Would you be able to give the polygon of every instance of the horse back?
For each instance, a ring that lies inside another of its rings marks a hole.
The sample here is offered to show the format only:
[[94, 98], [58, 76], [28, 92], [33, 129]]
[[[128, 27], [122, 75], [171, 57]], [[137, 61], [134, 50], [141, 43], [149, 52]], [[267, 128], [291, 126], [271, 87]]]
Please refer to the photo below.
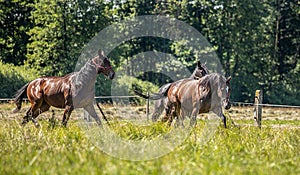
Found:
[[180, 84], [178, 85], [176, 95], [176, 102], [181, 104], [181, 107], [187, 111], [190, 112], [197, 106], [199, 109], [199, 113], [203, 113], [208, 112], [211, 106], [211, 90], [209, 84], [204, 83], [200, 80], [195, 80], [191, 79], [187, 81], [184, 81]]
[[191, 79], [191, 80], [181, 83], [179, 87], [178, 88], [177, 96], [177, 100], [181, 102], [179, 103], [184, 103], [186, 101], [190, 101], [190, 103], [186, 105], [192, 105], [193, 103], [193, 101], [199, 101], [200, 97], [199, 88], [198, 80]]
[[182, 99], [182, 97], [186, 97], [186, 95], [191, 95], [189, 94], [191, 87], [192, 89], [191, 84], [192, 84], [198, 80], [190, 79], [183, 79], [178, 81], [177, 81], [173, 83], [172, 84], [168, 91], [168, 98], [170, 102], [175, 103], [181, 103]]
[[32, 103], [40, 100], [47, 103], [48, 105], [53, 106], [59, 108], [64, 108], [66, 103], [66, 100], [68, 97], [71, 98], [71, 75], [73, 74], [69, 74], [63, 77], [50, 76], [48, 77], [43, 77], [33, 80], [29, 85], [27, 89], [27, 95], [30, 102]]

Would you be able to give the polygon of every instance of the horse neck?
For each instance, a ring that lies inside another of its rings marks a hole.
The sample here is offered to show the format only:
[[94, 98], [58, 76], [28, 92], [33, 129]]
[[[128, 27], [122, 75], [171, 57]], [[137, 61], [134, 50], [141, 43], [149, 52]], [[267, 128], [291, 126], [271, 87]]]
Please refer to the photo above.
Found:
[[92, 65], [91, 61], [88, 61], [80, 70], [77, 74], [75, 80], [76, 80], [76, 84], [80, 84], [86, 88], [88, 88], [88, 86], [93, 87], [95, 83], [97, 75], [96, 69], [94, 65]]
[[215, 73], [211, 75], [214, 76], [210, 78], [210, 84], [214, 87], [210, 87], [213, 88], [212, 94], [214, 98], [219, 100], [223, 98], [219, 93], [221, 85], [220, 87], [221, 80], [220, 82], [220, 80], [222, 77], [218, 74]]

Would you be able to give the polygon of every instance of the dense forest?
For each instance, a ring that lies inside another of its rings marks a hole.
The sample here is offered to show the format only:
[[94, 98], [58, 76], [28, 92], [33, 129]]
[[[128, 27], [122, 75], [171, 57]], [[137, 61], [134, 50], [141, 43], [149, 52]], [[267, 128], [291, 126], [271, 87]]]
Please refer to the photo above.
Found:
[[[255, 89], [260, 89], [264, 91], [264, 103], [300, 105], [300, 55], [300, 7], [299, 0], [164, 0], [81, 0], [0, 0], [0, 51], [0, 97], [10, 97], [25, 83], [39, 76], [52, 75], [60, 76], [73, 71], [78, 58], [88, 42], [104, 28], [119, 21], [142, 15], [159, 15], [177, 19], [184, 22], [193, 27], [206, 38], [219, 58], [226, 75], [232, 75], [232, 85], [231, 101], [253, 102]], [[135, 55], [140, 53], [154, 50], [171, 54], [183, 63], [192, 71], [198, 59], [189, 49], [163, 38], [147, 37], [141, 37], [124, 42], [108, 54], [115, 69], [121, 69], [123, 63], [132, 61]], [[169, 81], [168, 77], [162, 76], [152, 72], [148, 72], [138, 77], [139, 80], [148, 81], [157, 86], [161, 85]], [[103, 86], [97, 86], [97, 95], [107, 95], [111, 91], [107, 90], [111, 82], [102, 80], [96, 81]]]

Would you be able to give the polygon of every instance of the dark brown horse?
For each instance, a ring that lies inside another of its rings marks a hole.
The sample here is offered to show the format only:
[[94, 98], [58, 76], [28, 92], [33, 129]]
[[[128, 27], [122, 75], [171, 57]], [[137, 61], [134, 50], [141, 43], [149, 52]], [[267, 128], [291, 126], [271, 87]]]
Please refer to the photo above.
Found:
[[98, 125], [102, 126], [101, 120], [99, 118], [96, 113], [93, 105], [94, 101], [94, 95], [95, 83], [97, 74], [103, 74], [107, 76], [111, 79], [113, 79], [115, 74], [113, 70], [109, 60], [105, 55], [103, 51], [99, 50], [98, 55], [94, 58], [90, 59], [81, 69], [80, 71], [71, 73], [66, 75], [62, 77], [48, 76], [50, 77], [43, 77], [36, 79], [25, 85], [16, 93], [14, 101], [18, 107], [13, 111], [15, 112], [19, 111], [21, 108], [22, 99], [27, 95], [28, 99], [31, 104], [31, 106], [24, 117], [22, 124], [24, 125], [31, 120], [37, 128], [39, 125], [36, 120], [36, 118], [39, 114], [49, 110], [50, 107], [53, 106], [57, 108], [65, 108], [62, 123], [65, 127], [72, 112], [76, 108], [84, 108], [96, 121]]
[[230, 83], [231, 77], [227, 78], [227, 79], [219, 74], [213, 73], [204, 76], [198, 79], [189, 78], [185, 79], [182, 79], [172, 83], [168, 88], [161, 92], [152, 94], [149, 97], [141, 93], [142, 92], [135, 91], [137, 95], [154, 100], [159, 100], [167, 98], [167, 104], [165, 108], [166, 112], [166, 116], [164, 118], [169, 121], [170, 125], [175, 117], [181, 125], [184, 117], [188, 116], [192, 117], [190, 125], [192, 126], [195, 125], [196, 119], [197, 114], [204, 113], [211, 111], [218, 115], [223, 121], [225, 128], [226, 126], [226, 118], [223, 113], [222, 106], [226, 109], [229, 109], [231, 106], [229, 101], [230, 93]]
[[[157, 121], [157, 120], [162, 113], [164, 109], [166, 110], [168, 102], [168, 97], [166, 96], [160, 99], [155, 101], [154, 110], [153, 114], [152, 115], [152, 120], [153, 122]], [[209, 72], [205, 64], [201, 64], [201, 63], [199, 60], [195, 69], [191, 76], [190, 75], [189, 79], [198, 79], [208, 74], [209, 74]], [[158, 93], [160, 93], [167, 94], [169, 89], [172, 84], [173, 83], [170, 83], [166, 84], [161, 87], [160, 88]], [[168, 120], [168, 116], [166, 116], [163, 118], [163, 122], [164, 121]]]
[[178, 117], [178, 122], [182, 124], [182, 120], [187, 116], [191, 116], [190, 127], [196, 124], [196, 118], [197, 114], [204, 113], [211, 111], [217, 115], [222, 119], [225, 129], [226, 127], [226, 118], [223, 113], [222, 106], [226, 109], [229, 109], [231, 106], [229, 101], [230, 93], [230, 83], [231, 77], [226, 78], [217, 73], [214, 73], [206, 75], [198, 80], [186, 80], [180, 81], [173, 83], [169, 90], [167, 95], [169, 100], [168, 105], [167, 115], [171, 117], [170, 124], [174, 118]]

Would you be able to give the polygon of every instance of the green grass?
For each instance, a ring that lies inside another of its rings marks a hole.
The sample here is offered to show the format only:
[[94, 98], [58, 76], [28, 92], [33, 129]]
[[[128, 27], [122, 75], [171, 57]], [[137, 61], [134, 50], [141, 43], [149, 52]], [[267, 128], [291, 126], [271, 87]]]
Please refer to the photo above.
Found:
[[[7, 113], [0, 118], [0, 174], [300, 174], [300, 129], [287, 127], [283, 128], [276, 128], [270, 127], [274, 124], [278, 124], [278, 121], [272, 120], [264, 122], [264, 127], [261, 129], [249, 126], [243, 126], [236, 128], [230, 125], [228, 129], [218, 127], [216, 132], [210, 140], [204, 144], [196, 140], [202, 131], [203, 121], [199, 121], [197, 126], [186, 140], [172, 152], [159, 158], [146, 161], [131, 161], [114, 158], [104, 153], [89, 140], [78, 125], [76, 120], [71, 120], [67, 128], [60, 127], [60, 123], [53, 128], [46, 119], [40, 121], [41, 129], [36, 129], [32, 123], [28, 123], [24, 128], [19, 125], [20, 119], [14, 119], [10, 117], [6, 117]], [[144, 127], [135, 125], [128, 122], [116, 122], [113, 126], [113, 130], [124, 138], [131, 140], [137, 140], [150, 138], [158, 136], [169, 131], [171, 129], [159, 123]], [[293, 124], [293, 121], [283, 122], [283, 124]], [[237, 122], [242, 124], [242, 119]], [[295, 123], [299, 125], [299, 121], [295, 121]], [[48, 113], [50, 119], [51, 113]]]

